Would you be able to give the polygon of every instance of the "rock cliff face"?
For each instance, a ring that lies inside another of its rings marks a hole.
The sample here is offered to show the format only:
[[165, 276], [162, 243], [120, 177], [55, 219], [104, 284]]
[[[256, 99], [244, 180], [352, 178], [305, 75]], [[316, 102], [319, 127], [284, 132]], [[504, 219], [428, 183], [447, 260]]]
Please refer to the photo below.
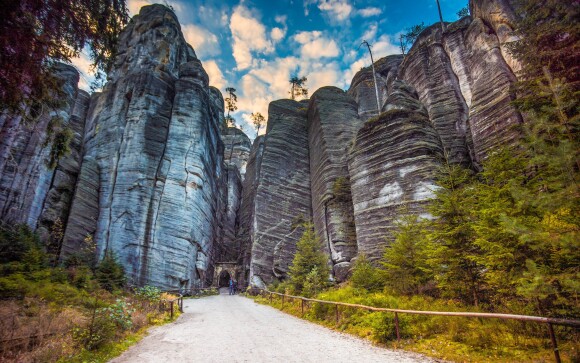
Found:
[[[64, 99], [61, 108], [46, 111], [37, 117], [33, 124], [13, 123], [19, 117], [5, 113], [1, 116], [0, 127], [2, 136], [7, 138], [1, 142], [10, 142], [10, 155], [0, 174], [0, 220], [7, 223], [24, 223], [35, 229], [40, 219], [40, 225], [49, 228], [57, 218], [66, 218], [69, 202], [79, 169], [80, 136], [84, 128], [84, 114], [86, 107], [87, 95], [82, 91], [78, 92], [79, 73], [71, 66], [57, 63], [54, 75], [63, 82]], [[50, 142], [46, 145], [49, 125], [54, 118], [60, 118], [64, 127], [73, 129], [74, 139], [71, 144], [72, 154], [60, 161], [55, 169], [50, 169], [48, 165], [50, 156]], [[43, 237], [48, 237], [44, 229]]]
[[355, 101], [343, 91], [334, 87], [325, 87], [318, 90], [313, 94], [309, 104], [308, 115], [308, 129], [313, 219], [317, 235], [324, 245], [331, 258], [335, 275], [340, 281], [345, 278], [350, 265], [350, 260], [357, 255], [357, 238], [355, 230], [349, 175], [347, 163], [347, 151], [350, 143], [362, 123], [358, 115], [358, 107]]
[[[374, 85], [374, 81], [371, 67], [366, 67], [355, 74], [347, 93], [357, 102], [359, 117], [365, 121], [373, 117], [377, 116], [378, 112]], [[398, 72], [398, 68], [403, 59], [403, 55], [395, 55], [382, 58], [375, 62], [375, 68], [377, 75], [377, 79], [379, 94], [380, 110], [384, 107], [388, 95], [392, 86], [392, 82], [396, 79]]]
[[255, 217], [255, 197], [259, 183], [259, 179], [261, 171], [261, 166], [264, 148], [264, 141], [265, 137], [261, 135], [254, 140], [249, 156], [246, 168], [246, 176], [243, 182], [241, 203], [238, 215], [239, 217], [239, 222], [236, 233], [236, 244], [240, 249], [240, 255], [238, 258], [238, 263], [242, 269], [241, 280], [240, 282], [243, 287], [249, 282], [252, 246], [252, 236], [254, 235]]
[[515, 137], [511, 126], [522, 122], [521, 116], [510, 103], [513, 99], [510, 88], [516, 78], [508, 63], [515, 63], [510, 57], [507, 62], [503, 56], [501, 44], [497, 34], [480, 18], [472, 19], [468, 17], [447, 26], [443, 34], [438, 24], [431, 26], [420, 35], [400, 67], [398, 76], [417, 89], [420, 99], [427, 109], [430, 119], [441, 138], [446, 155], [451, 162], [467, 165], [480, 162], [487, 152], [499, 144], [508, 142]]
[[[506, 52], [506, 44], [513, 39], [514, 12], [508, 0], [473, 0], [470, 5], [472, 15], [442, 28], [437, 24], [428, 28], [420, 35], [407, 55], [386, 56], [375, 63], [380, 99], [377, 105], [371, 68], [365, 68], [355, 75], [348, 93], [334, 87], [322, 87], [306, 101], [278, 100], [270, 104], [266, 136], [257, 137], [252, 146], [243, 131], [223, 128], [224, 102], [220, 91], [208, 86], [208, 77], [191, 46], [186, 43], [174, 12], [161, 5], [145, 6], [120, 35], [119, 52], [103, 91], [92, 95], [77, 90], [78, 74], [71, 66], [58, 65], [56, 75], [64, 80], [64, 107], [41, 115], [33, 129], [5, 112], [0, 114], [0, 220], [5, 223], [28, 223], [47, 241], [55, 223], [66, 222], [60, 255], [63, 259], [82, 250], [88, 235], [97, 243], [99, 257], [112, 252], [125, 267], [130, 283], [175, 288], [212, 283], [214, 262], [236, 262], [242, 287], [247, 283], [261, 286], [286, 277], [301, 232], [300, 222], [312, 219], [337, 281], [347, 278], [353, 260], [362, 253], [376, 261], [391, 241], [400, 215], [411, 213], [427, 217], [425, 205], [433, 195], [435, 174], [444, 161], [462, 164], [476, 169], [490, 151], [519, 137], [511, 127], [524, 121], [513, 107], [510, 89], [521, 66]], [[74, 133], [70, 154], [60, 160], [54, 170], [46, 168], [50, 150], [42, 146], [51, 117], [59, 116]]]
[[349, 166], [359, 254], [365, 254], [370, 260], [376, 260], [381, 257], [388, 242], [393, 240], [393, 235], [399, 216], [406, 214], [424, 214], [423, 206], [428, 199], [433, 197], [434, 184], [433, 178], [443, 158], [443, 150], [439, 136], [431, 124], [426, 111], [419, 101], [413, 89], [402, 81], [395, 81], [385, 106], [386, 110], [378, 119], [368, 120], [358, 132], [350, 153]]
[[270, 103], [266, 136], [264, 140], [261, 162], [258, 175], [258, 183], [254, 200], [251, 234], [252, 247], [250, 264], [252, 284], [260, 286], [271, 283], [274, 278], [285, 278], [295, 250], [296, 243], [301, 234], [301, 229], [296, 227], [298, 220], [307, 220], [311, 218], [310, 173], [306, 111], [306, 104], [290, 100], [279, 100]]
[[85, 233], [94, 233], [99, 256], [112, 252], [125, 267], [131, 282], [141, 284], [148, 283], [163, 287], [186, 287], [203, 280], [215, 238], [221, 233], [217, 219], [221, 219], [220, 196], [223, 191], [223, 144], [218, 130], [223, 115], [223, 105], [218, 105], [220, 98], [208, 87], [208, 78], [193, 50], [185, 41], [175, 14], [164, 6], [152, 5], [141, 9], [121, 35], [118, 55], [106, 86], [92, 100], [87, 122], [90, 127], [86, 136], [86, 148], [81, 175], [66, 233], [64, 253], [77, 250]]
[[247, 135], [239, 129], [234, 127], [229, 127], [223, 135], [223, 140], [225, 148], [224, 155], [226, 163], [236, 166], [241, 176], [242, 180], [245, 178], [246, 169], [251, 147], [251, 143]]

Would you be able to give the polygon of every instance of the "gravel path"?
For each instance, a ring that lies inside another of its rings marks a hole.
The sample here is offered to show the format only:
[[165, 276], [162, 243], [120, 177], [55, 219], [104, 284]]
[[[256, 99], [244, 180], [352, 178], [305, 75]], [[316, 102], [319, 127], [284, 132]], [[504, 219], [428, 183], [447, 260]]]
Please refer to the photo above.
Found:
[[148, 336], [117, 358], [111, 363], [132, 362], [138, 363], [155, 362], [328, 362], [434, 362], [434, 360], [409, 352], [389, 350], [373, 346], [368, 342], [353, 336], [339, 333], [281, 312], [271, 307], [257, 304], [253, 300], [243, 297], [224, 294], [194, 300], [190, 299], [184, 300], [184, 313], [173, 323], [150, 329]]

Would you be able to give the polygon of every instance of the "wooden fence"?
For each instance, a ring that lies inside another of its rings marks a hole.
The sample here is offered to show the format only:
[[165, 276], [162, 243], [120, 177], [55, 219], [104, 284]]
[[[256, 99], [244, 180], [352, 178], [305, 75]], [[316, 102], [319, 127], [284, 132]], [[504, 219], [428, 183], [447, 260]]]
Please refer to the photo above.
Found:
[[339, 302], [315, 299], [269, 291], [265, 289], [261, 289], [263, 295], [268, 294], [271, 302], [274, 295], [281, 296], [283, 309], [286, 298], [301, 301], [301, 313], [304, 314], [304, 307], [305, 302], [311, 302], [331, 305], [335, 306], [336, 321], [339, 322], [339, 306], [354, 308], [370, 311], [379, 312], [389, 312], [394, 314], [394, 322], [397, 341], [400, 341], [399, 314], [431, 315], [442, 316], [449, 316], [475, 318], [492, 318], [506, 320], [515, 320], [546, 324], [553, 349], [556, 363], [560, 363], [561, 360], [557, 344], [556, 336], [554, 332], [553, 325], [559, 325], [572, 327], [576, 329], [580, 328], [580, 320], [541, 317], [535, 316], [509, 314], [491, 313], [459, 312], [423, 311], [374, 307], [365, 305]]

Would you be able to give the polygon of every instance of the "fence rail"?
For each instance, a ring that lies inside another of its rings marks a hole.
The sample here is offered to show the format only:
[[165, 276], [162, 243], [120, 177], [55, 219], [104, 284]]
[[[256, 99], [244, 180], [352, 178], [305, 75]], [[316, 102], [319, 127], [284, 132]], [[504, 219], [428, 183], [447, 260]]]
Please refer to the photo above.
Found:
[[182, 314], [183, 312], [183, 300], [184, 296], [195, 296], [199, 295], [203, 291], [208, 291], [216, 290], [216, 288], [209, 287], [211, 288], [195, 288], [185, 289], [165, 290], [164, 292], [166, 293], [178, 295], [175, 299], [162, 299], [160, 302], [160, 311], [165, 307], [165, 304], [169, 304], [169, 308], [171, 317], [173, 320], [174, 312], [174, 304], [177, 303], [177, 307]]
[[526, 321], [545, 324], [547, 325], [550, 338], [554, 353], [555, 361], [560, 363], [561, 360], [557, 344], [556, 336], [554, 332], [553, 325], [561, 325], [576, 328], [580, 328], [580, 320], [553, 318], [534, 316], [510, 314], [491, 313], [457, 312], [427, 311], [383, 308], [364, 305], [315, 299], [269, 291], [266, 289], [260, 289], [263, 294], [269, 294], [271, 303], [274, 295], [281, 296], [282, 300], [282, 310], [286, 298], [297, 300], [301, 300], [301, 311], [304, 315], [304, 302], [312, 302], [331, 305], [335, 305], [336, 321], [339, 322], [339, 306], [349, 307], [378, 312], [389, 312], [394, 313], [394, 319], [397, 341], [400, 341], [399, 319], [398, 314], [432, 315], [456, 317], [481, 318], [492, 318], [506, 320], [511, 320]]

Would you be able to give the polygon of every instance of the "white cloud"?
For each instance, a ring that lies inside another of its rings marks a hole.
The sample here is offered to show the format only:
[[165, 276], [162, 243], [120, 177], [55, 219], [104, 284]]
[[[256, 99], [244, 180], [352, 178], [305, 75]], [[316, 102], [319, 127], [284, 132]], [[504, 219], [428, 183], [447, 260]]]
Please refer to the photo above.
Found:
[[383, 12], [382, 11], [380, 8], [374, 7], [370, 7], [366, 8], [360, 9], [357, 11], [357, 14], [363, 17], [370, 17], [374, 16], [379, 15]]
[[265, 26], [253, 16], [249, 9], [242, 5], [240, 5], [235, 8], [230, 20], [230, 28], [233, 39], [233, 55], [237, 65], [238, 70], [243, 70], [249, 68], [253, 63], [253, 59], [252, 52], [265, 54], [273, 52], [273, 47], [271, 41], [267, 38]]
[[320, 0], [318, 6], [321, 11], [327, 12], [330, 17], [334, 20], [339, 22], [343, 21], [349, 17], [353, 9], [347, 0]]
[[285, 26], [286, 25], [287, 17], [286, 15], [278, 15], [276, 16], [275, 17], [275, 22]]
[[280, 41], [285, 36], [286, 32], [286, 28], [283, 29], [278, 27], [275, 27], [271, 30], [270, 35], [270, 36], [273, 42], [276, 43]]
[[209, 77], [209, 84], [217, 88], [221, 91], [225, 88], [226, 84], [223, 74], [219, 68], [215, 60], [209, 60], [203, 62], [203, 66]]
[[93, 62], [90, 59], [85, 53], [80, 53], [80, 57], [72, 58], [70, 63], [79, 71], [80, 77], [79, 83], [78, 87], [86, 91], [90, 91], [90, 85], [95, 79], [94, 73], [91, 70], [91, 66]]
[[369, 27], [362, 36], [361, 39], [362, 40], [373, 41], [377, 35], [378, 27], [376, 23], [375, 24], [371, 24]]
[[373, 45], [372, 50], [374, 59], [377, 60], [388, 55], [400, 54], [400, 50], [399, 46], [391, 43], [391, 38], [386, 34], [382, 34], [378, 39]]
[[332, 39], [328, 39], [327, 37], [323, 37], [321, 31], [310, 31], [312, 32], [303, 31], [294, 36], [295, 41], [301, 44], [301, 48], [300, 50], [302, 57], [311, 58], [334, 57], [338, 56], [340, 52], [336, 42]]
[[195, 50], [198, 57], [202, 58], [206, 56], [214, 56], [220, 54], [221, 50], [217, 36], [205, 29], [193, 24], [186, 24], [182, 26], [183, 34], [186, 40]]

